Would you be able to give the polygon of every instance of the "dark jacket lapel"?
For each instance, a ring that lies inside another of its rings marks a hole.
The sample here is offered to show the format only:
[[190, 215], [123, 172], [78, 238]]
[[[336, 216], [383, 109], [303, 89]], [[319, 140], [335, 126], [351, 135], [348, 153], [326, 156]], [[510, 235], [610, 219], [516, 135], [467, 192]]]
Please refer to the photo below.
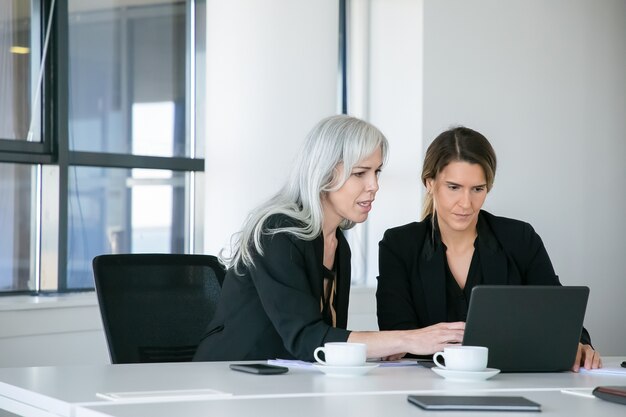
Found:
[[315, 273], [308, 279], [312, 279], [311, 286], [313, 291], [313, 295], [318, 298], [321, 298], [323, 290], [323, 256], [324, 246], [323, 235], [321, 234], [313, 240], [313, 247], [315, 255], [313, 266], [315, 269]]
[[491, 285], [503, 285], [508, 283], [508, 275], [507, 258], [505, 253], [502, 249], [481, 211], [477, 225], [478, 235], [478, 248], [480, 255], [481, 268], [483, 275], [483, 283]]
[[347, 316], [349, 300], [349, 294], [351, 282], [351, 254], [349, 246], [342, 232], [338, 228], [337, 232], [338, 246], [338, 260], [336, 296], [336, 324], [338, 328], [347, 328]]
[[445, 285], [445, 276], [443, 247], [438, 236], [433, 236], [429, 227], [424, 237], [424, 242], [421, 253], [419, 255], [419, 276], [423, 277], [422, 282], [425, 298], [425, 302], [427, 309], [429, 322], [433, 323], [446, 322], [447, 312]]

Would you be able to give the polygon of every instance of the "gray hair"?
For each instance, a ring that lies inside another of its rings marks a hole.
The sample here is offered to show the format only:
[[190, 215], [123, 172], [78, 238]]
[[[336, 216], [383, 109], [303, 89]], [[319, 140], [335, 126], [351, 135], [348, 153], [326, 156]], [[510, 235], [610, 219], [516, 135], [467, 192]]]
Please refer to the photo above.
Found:
[[[321, 198], [324, 193], [340, 189], [350, 176], [354, 166], [380, 148], [383, 161], [387, 161], [388, 143], [384, 135], [374, 126], [360, 119], [344, 115], [336, 115], [324, 119], [317, 123], [308, 135], [298, 155], [287, 181], [278, 193], [250, 213], [241, 231], [233, 236], [231, 247], [231, 257], [220, 254], [221, 260], [226, 266], [235, 268], [238, 273], [241, 266], [249, 267], [254, 265], [253, 258], [254, 253], [262, 254], [261, 239], [264, 234], [288, 233], [304, 240], [313, 240], [322, 232], [323, 214]], [[268, 229], [265, 224], [269, 217], [276, 214], [283, 214], [295, 220], [297, 225]], [[354, 226], [353, 222], [344, 219], [340, 225], [341, 229], [348, 229]], [[336, 170], [339, 164], [343, 164], [343, 170]]]

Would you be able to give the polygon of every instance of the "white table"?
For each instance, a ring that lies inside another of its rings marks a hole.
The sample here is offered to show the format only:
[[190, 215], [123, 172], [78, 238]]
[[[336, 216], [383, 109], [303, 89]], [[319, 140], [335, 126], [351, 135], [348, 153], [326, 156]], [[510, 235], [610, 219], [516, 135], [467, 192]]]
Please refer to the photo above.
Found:
[[[626, 406], [616, 404], [593, 398], [574, 397], [557, 391], [516, 391], [505, 394], [509, 396], [522, 396], [541, 404], [542, 412], [450, 412], [431, 412], [422, 410], [407, 402], [407, 394], [380, 394], [304, 397], [268, 398], [253, 398], [233, 400], [193, 401], [173, 403], [121, 404], [77, 407], [76, 417], [170, 417], [174, 416], [197, 417], [289, 416], [308, 417], [348, 417], [352, 416], [373, 417], [387, 416], [400, 417], [412, 417], [418, 415], [429, 415], [439, 417], [507, 416], [512, 417], [623, 417], [626, 413]], [[477, 395], [504, 395], [503, 393], [485, 392]]]
[[[267, 376], [254, 375], [231, 371], [226, 362], [201, 363], [155, 364], [13, 368], [0, 369], [0, 407], [16, 414], [39, 417], [44, 416], [73, 417], [78, 407], [92, 407], [105, 406], [112, 403], [99, 397], [96, 393], [214, 389], [233, 398], [226, 399], [218, 395], [206, 395], [195, 400], [218, 401], [233, 407], [232, 400], [245, 401], [268, 399], [307, 398], [352, 397], [402, 395], [413, 393], [475, 393], [488, 392], [505, 394], [524, 391], [536, 393], [561, 391], [561, 389], [590, 388], [600, 385], [626, 385], [626, 377], [622, 376], [564, 373], [500, 374], [487, 381], [467, 383], [446, 381], [428, 369], [415, 366], [401, 367], [379, 367], [365, 376], [350, 378], [329, 377], [313, 369], [291, 369], [288, 374]], [[616, 366], [623, 358], [605, 358], [605, 366]], [[169, 406], [181, 406], [193, 403], [183, 398], [178, 401], [170, 399], [166, 402], [178, 403]], [[149, 402], [165, 402], [157, 397]]]

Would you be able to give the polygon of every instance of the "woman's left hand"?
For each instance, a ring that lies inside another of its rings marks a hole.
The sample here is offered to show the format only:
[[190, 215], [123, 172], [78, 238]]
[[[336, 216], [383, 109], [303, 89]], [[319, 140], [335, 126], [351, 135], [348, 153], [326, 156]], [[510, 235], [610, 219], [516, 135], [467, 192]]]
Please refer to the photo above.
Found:
[[586, 369], [594, 369], [602, 367], [602, 361], [599, 353], [593, 349], [590, 345], [579, 343], [576, 358], [571, 370], [577, 373], [582, 365]]

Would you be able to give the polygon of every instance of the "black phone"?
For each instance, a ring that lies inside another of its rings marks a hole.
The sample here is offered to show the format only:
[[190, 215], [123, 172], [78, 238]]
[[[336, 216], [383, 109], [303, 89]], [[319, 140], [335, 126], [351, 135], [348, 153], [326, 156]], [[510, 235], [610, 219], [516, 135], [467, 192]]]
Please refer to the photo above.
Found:
[[234, 370], [244, 372], [262, 375], [269, 375], [282, 374], [288, 372], [288, 368], [280, 366], [265, 364], [258, 363], [256, 364], [231, 364], [230, 368]]
[[593, 395], [604, 400], [622, 404], [626, 405], [626, 386], [598, 386], [592, 391]]

